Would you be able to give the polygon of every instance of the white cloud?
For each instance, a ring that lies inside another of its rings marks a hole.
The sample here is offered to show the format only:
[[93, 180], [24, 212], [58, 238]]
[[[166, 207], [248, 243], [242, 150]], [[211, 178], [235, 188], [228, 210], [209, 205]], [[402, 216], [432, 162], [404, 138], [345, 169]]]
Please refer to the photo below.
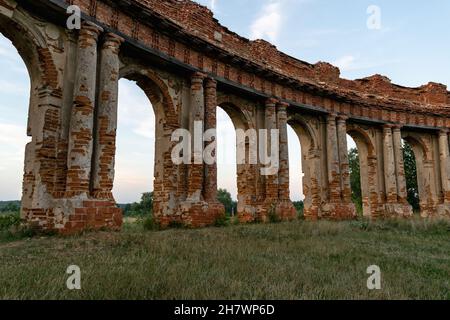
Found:
[[357, 59], [355, 56], [351, 55], [346, 55], [334, 61], [333, 64], [334, 65], [344, 71], [354, 70], [352, 69], [355, 68], [355, 62]]
[[379, 60], [375, 62], [364, 58], [359, 55], [344, 55], [333, 62], [332, 64], [340, 68], [341, 71], [345, 72], [354, 71], [367, 70], [379, 68], [383, 67], [387, 65], [399, 63], [401, 61], [397, 59], [385, 60]]
[[213, 11], [215, 10], [217, 2], [217, 0], [210, 0], [209, 5], [210, 9]]
[[218, 0], [196, 0], [196, 2], [201, 3], [199, 4], [205, 5], [212, 11], [216, 11], [217, 7]]
[[264, 39], [274, 43], [277, 41], [281, 29], [282, 21], [282, 16], [281, 3], [278, 1], [271, 0], [263, 6], [263, 7], [257, 18], [254, 20], [251, 26], [251, 33], [250, 38], [254, 40], [255, 39]]

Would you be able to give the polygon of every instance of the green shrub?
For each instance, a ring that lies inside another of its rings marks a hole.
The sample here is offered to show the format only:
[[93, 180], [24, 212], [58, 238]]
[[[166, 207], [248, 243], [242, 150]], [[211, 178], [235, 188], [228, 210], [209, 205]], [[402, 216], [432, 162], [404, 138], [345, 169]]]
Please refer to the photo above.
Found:
[[215, 221], [214, 226], [217, 227], [225, 227], [229, 225], [230, 223], [229, 219], [224, 215], [225, 216], [218, 217]]
[[139, 223], [143, 226], [144, 230], [150, 231], [159, 230], [160, 228], [160, 227], [154, 220], [152, 215], [148, 215], [144, 216], [141, 216], [138, 220]]
[[298, 219], [303, 220], [304, 218], [304, 202], [302, 201], [294, 201], [293, 204], [296, 210], [298, 215]]
[[6, 214], [0, 215], [0, 230], [7, 230], [11, 228], [12, 227], [19, 227], [21, 222], [20, 214], [18, 213], [12, 213], [10, 214]]

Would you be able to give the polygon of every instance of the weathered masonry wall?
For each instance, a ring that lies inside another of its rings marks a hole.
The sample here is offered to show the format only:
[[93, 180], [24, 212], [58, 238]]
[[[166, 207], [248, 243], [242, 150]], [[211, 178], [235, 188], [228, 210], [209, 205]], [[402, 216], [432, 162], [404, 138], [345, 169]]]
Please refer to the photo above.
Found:
[[[403, 88], [378, 75], [355, 81], [340, 78], [339, 69], [323, 62], [313, 65], [285, 55], [264, 40], [249, 41], [221, 26], [206, 8], [187, 0], [147, 1], [44, 0], [40, 1], [16, 0], [0, 0], [0, 32], [11, 39], [28, 67], [31, 83], [28, 134], [33, 140], [27, 145], [24, 174], [22, 216], [29, 224], [39, 229], [70, 233], [88, 229], [119, 229], [122, 222], [122, 211], [117, 208], [113, 195], [116, 140], [118, 80], [122, 78], [134, 80], [147, 96], [156, 114], [156, 145], [154, 199], [154, 219], [163, 226], [179, 223], [194, 227], [211, 225], [224, 214], [224, 208], [217, 200], [217, 166], [207, 164], [176, 165], [172, 162], [171, 152], [176, 143], [171, 141], [172, 131], [182, 128], [192, 131], [196, 120], [207, 130], [216, 126], [216, 107], [220, 106], [228, 113], [237, 129], [279, 129], [280, 170], [269, 176], [261, 175], [261, 164], [238, 164], [238, 214], [241, 222], [268, 221], [275, 216], [284, 220], [295, 219], [296, 212], [289, 198], [289, 171], [287, 133], [288, 123], [295, 129], [302, 146], [305, 199], [305, 216], [309, 219], [353, 219], [357, 215], [351, 197], [346, 135], [353, 136], [360, 153], [364, 215], [371, 217], [409, 217], [413, 212], [406, 200], [406, 185], [401, 144], [403, 138], [411, 144], [417, 159], [422, 217], [450, 215], [450, 165], [449, 161], [450, 94], [444, 84], [430, 83], [418, 88]], [[74, 5], [81, 7], [83, 22], [80, 30], [68, 30], [65, 26], [67, 5]], [[235, 142], [249, 150], [249, 140]], [[264, 148], [271, 148], [268, 140]]]

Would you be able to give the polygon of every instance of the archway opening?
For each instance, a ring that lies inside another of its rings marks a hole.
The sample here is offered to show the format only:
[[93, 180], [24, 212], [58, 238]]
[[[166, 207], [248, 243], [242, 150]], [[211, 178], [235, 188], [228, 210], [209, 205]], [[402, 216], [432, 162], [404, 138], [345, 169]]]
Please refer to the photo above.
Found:
[[366, 128], [362, 128], [358, 125], [349, 124], [347, 127], [347, 144], [349, 151], [349, 162], [350, 180], [352, 192], [352, 199], [360, 216], [369, 217], [373, 217], [380, 214], [377, 184], [378, 182], [378, 161], [374, 144], [370, 135]]
[[2, 71], [0, 74], [0, 95], [1, 93], [0, 108], [1, 112], [0, 117], [0, 214], [9, 213], [19, 214], [24, 169], [25, 145], [32, 140], [27, 135], [27, 118], [30, 101], [30, 76], [24, 61], [16, 48], [12, 42], [0, 33], [0, 68]]
[[296, 209], [299, 216], [303, 216], [304, 210], [304, 201], [305, 199], [303, 183], [304, 177], [304, 171], [302, 165], [302, 148], [300, 140], [297, 134], [290, 124], [288, 127], [288, 137], [289, 159], [289, 169], [290, 191], [290, 197]]
[[404, 166], [406, 182], [407, 190], [407, 198], [408, 202], [412, 207], [415, 214], [420, 214], [420, 205], [419, 188], [417, 171], [417, 167], [416, 156], [412, 144], [407, 141], [408, 140], [402, 139], [403, 150]]
[[320, 187], [321, 179], [320, 157], [317, 148], [316, 135], [309, 120], [308, 121], [299, 114], [291, 114], [288, 118], [289, 162], [290, 169], [291, 197], [298, 212], [300, 217], [310, 219], [317, 219], [320, 211], [321, 203]]
[[237, 151], [236, 144], [236, 128], [232, 119], [224, 108], [220, 106], [216, 108], [217, 122], [216, 132], [217, 142], [217, 185], [218, 191], [217, 196], [219, 201], [224, 205], [227, 216], [235, 216], [237, 213], [238, 187], [237, 174], [237, 164], [236, 155]]
[[358, 145], [352, 137], [352, 136], [348, 134], [347, 137], [348, 154], [349, 166], [350, 180], [352, 196], [352, 200], [357, 210], [358, 215], [362, 216], [364, 212], [363, 207], [363, 198], [361, 182], [362, 179], [361, 174], [361, 164], [360, 153], [358, 149]]
[[125, 221], [133, 221], [136, 217], [152, 215], [153, 205], [155, 150], [155, 113], [152, 104], [144, 91], [133, 81], [125, 79], [121, 79], [119, 83], [118, 106], [118, 115], [116, 139], [115, 177], [114, 182], [113, 193], [117, 202], [124, 212], [124, 217]]

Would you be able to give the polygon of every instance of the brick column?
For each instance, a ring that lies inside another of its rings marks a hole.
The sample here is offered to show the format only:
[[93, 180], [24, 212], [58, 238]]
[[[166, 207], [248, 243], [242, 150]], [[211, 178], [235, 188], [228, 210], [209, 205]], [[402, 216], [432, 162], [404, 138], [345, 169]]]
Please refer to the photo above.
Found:
[[396, 168], [394, 150], [393, 144], [392, 125], [385, 125], [383, 128], [383, 148], [384, 168], [384, 172], [386, 195], [386, 199], [388, 203], [397, 203], [397, 187]]
[[113, 199], [112, 191], [114, 178], [114, 171], [116, 144], [117, 112], [119, 71], [119, 49], [123, 39], [114, 34], [108, 33], [105, 37], [100, 54], [99, 83], [96, 128], [96, 140], [94, 148], [93, 189], [94, 197], [98, 199]]
[[[212, 129], [216, 129], [217, 127], [216, 111], [217, 107], [217, 83], [214, 79], [208, 78], [205, 81], [205, 131]], [[204, 188], [204, 195], [205, 201], [212, 202], [217, 202], [217, 161], [213, 164], [209, 165], [205, 165]], [[213, 156], [217, 157], [217, 153]], [[216, 138], [215, 138], [217, 143], [217, 136]]]
[[397, 184], [397, 190], [398, 202], [403, 204], [407, 204], [407, 190], [405, 173], [404, 166], [403, 150], [402, 146], [401, 127], [396, 125], [393, 129], [393, 144], [395, 161], [395, 165]]
[[[271, 131], [277, 129], [276, 100], [272, 99], [267, 99], [265, 106], [265, 127], [267, 131], [266, 152], [267, 155], [271, 155]], [[274, 175], [265, 175], [265, 199], [266, 203], [271, 204], [276, 202], [278, 198], [278, 171]]]
[[84, 23], [79, 33], [78, 40], [78, 51], [76, 64], [77, 68], [74, 87], [74, 98], [71, 116], [70, 127], [68, 153], [68, 164], [66, 192], [68, 197], [89, 193], [93, 144], [94, 106], [95, 102], [97, 58], [97, 45], [98, 37], [102, 30], [100, 27], [90, 23]]
[[287, 119], [287, 107], [290, 106], [286, 103], [277, 103], [277, 124], [279, 131], [279, 160], [278, 183], [278, 204], [276, 210], [276, 216], [282, 220], [293, 220], [297, 216], [297, 212], [290, 199], [290, 188], [289, 165], [289, 151], [288, 142]]
[[289, 159], [288, 135], [287, 126], [287, 110], [288, 104], [284, 103], [277, 103], [277, 118], [279, 133], [279, 141], [280, 145], [279, 149], [280, 153], [280, 164], [278, 178], [279, 195], [279, 199], [283, 201], [290, 200]]
[[[195, 133], [203, 135], [204, 128], [205, 108], [205, 100], [203, 84], [205, 76], [201, 73], [195, 73], [191, 79], [191, 109], [189, 130], [192, 136], [192, 154], [193, 152], [192, 162], [189, 166], [188, 173], [188, 196], [187, 200], [191, 202], [198, 202], [202, 200], [204, 172], [203, 155], [203, 138], [195, 137]], [[197, 128], [195, 127], [197, 123]]]
[[442, 183], [443, 197], [444, 203], [449, 204], [450, 202], [450, 187], [449, 174], [450, 174], [449, 170], [450, 166], [449, 162], [450, 160], [449, 147], [448, 134], [448, 130], [441, 130], [439, 134], [439, 143], [440, 165], [440, 170]]
[[341, 203], [341, 185], [340, 178], [339, 155], [338, 144], [336, 122], [336, 114], [332, 114], [327, 117], [327, 157], [328, 179], [329, 197], [331, 203]]
[[346, 124], [347, 118], [343, 116], [339, 116], [337, 119], [337, 132], [339, 155], [340, 170], [341, 182], [341, 196], [344, 203], [352, 203], [351, 194], [352, 194], [351, 189], [350, 174], [348, 153], [347, 140], [347, 133]]

